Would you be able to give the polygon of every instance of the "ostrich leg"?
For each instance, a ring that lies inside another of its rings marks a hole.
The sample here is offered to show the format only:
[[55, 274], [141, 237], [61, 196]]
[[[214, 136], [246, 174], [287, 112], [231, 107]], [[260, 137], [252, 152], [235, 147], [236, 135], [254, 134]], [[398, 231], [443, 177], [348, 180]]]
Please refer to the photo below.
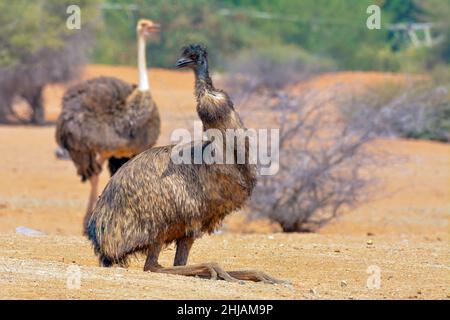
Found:
[[244, 280], [268, 283], [283, 283], [283, 281], [278, 280], [258, 271], [236, 271], [226, 272], [218, 263], [205, 263], [186, 266], [187, 261], [190, 249], [194, 241], [190, 236], [177, 240], [177, 248], [174, 261], [174, 267], [170, 267], [166, 268], [159, 265], [157, 260], [162, 246], [158, 245], [150, 250], [144, 267], [144, 271], [148, 271], [175, 275], [192, 276], [216, 280], [221, 279], [230, 282], [235, 282], [239, 280]]
[[[99, 177], [99, 173], [95, 174], [93, 174], [89, 179], [89, 180], [91, 187], [88, 203], [85, 216], [84, 219], [84, 234], [87, 235], [87, 227], [92, 214], [92, 211], [97, 201], [98, 197], [98, 189]], [[105, 160], [105, 157], [101, 155], [98, 155], [96, 160], [97, 164], [100, 168], [102, 167]]]
[[99, 174], [98, 176], [97, 174], [90, 177], [89, 180], [91, 187], [88, 203], [84, 220], [84, 233], [87, 234], [87, 228], [89, 221], [90, 220], [93, 208], [97, 200], [98, 194], [98, 190]]

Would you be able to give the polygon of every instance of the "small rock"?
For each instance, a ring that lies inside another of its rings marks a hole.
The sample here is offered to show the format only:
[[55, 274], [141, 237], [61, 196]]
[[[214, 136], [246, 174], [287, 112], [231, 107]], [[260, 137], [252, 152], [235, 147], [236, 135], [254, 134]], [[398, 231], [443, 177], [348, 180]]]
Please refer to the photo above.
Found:
[[15, 231], [17, 234], [21, 234], [32, 237], [37, 237], [45, 235], [43, 232], [29, 228], [21, 226], [18, 226]]
[[419, 294], [419, 295], [423, 293], [419, 290], [418, 292], [417, 290], [417, 294]]
[[371, 240], [369, 240], [365, 243], [370, 246], [371, 245], [373, 245], [373, 241]]
[[243, 280], [239, 281], [239, 284], [244, 285], [246, 284], [245, 281], [241, 281]]
[[334, 252], [338, 253], [342, 252], [338, 249], [335, 249]]
[[347, 287], [347, 282], [344, 280], [343, 279], [340, 283], [340, 286], [343, 288]]
[[268, 239], [273, 240], [274, 238], [274, 236], [273, 235], [269, 235], [268, 238]]
[[316, 295], [317, 295], [317, 291], [313, 288], [312, 287], [309, 291], [311, 294]]

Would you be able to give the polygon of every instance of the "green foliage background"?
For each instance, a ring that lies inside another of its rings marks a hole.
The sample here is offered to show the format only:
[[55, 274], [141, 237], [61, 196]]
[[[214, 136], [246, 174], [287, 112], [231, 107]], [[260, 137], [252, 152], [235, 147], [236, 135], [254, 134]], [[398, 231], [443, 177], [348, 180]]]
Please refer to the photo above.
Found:
[[[44, 48], [58, 49], [64, 45], [64, 41], [74, 33], [87, 31], [90, 32], [95, 32], [97, 23], [101, 18], [101, 13], [98, 9], [103, 0], [16, 0], [12, 1], [6, 0], [0, 0], [0, 67], [8, 67], [15, 66], [22, 63], [26, 58]], [[85, 25], [85, 30], [67, 30], [66, 23], [67, 16], [66, 11], [68, 6], [73, 4], [79, 5], [82, 9], [82, 14]]]
[[[136, 61], [135, 25], [139, 18], [149, 18], [162, 23], [162, 33], [151, 40], [148, 50], [151, 66], [172, 67], [181, 46], [191, 42], [201, 42], [209, 46], [215, 67], [224, 68], [241, 54], [246, 52], [271, 51], [277, 56], [277, 50], [301, 50], [319, 60], [330, 61], [339, 69], [406, 71], [421, 71], [450, 62], [449, 24], [450, 4], [448, 0], [253, 0], [192, 0], [188, 1], [166, 0], [13, 0], [0, 0], [0, 66], [17, 64], [26, 56], [44, 47], [57, 48], [70, 30], [65, 27], [66, 9], [69, 4], [77, 4], [81, 7], [83, 28], [87, 26], [94, 39], [89, 53], [91, 62], [96, 63], [135, 65]], [[442, 34], [446, 37], [444, 42], [432, 48], [414, 48], [405, 35], [401, 36], [390, 33], [386, 27], [391, 23], [402, 23], [407, 22], [434, 22], [441, 23], [435, 35]], [[378, 4], [382, 9], [382, 30], [370, 30], [366, 28], [367, 8], [371, 4]], [[290, 54], [283, 51], [280, 56]]]
[[[337, 68], [343, 69], [406, 71], [421, 71], [441, 63], [450, 63], [450, 53], [448, 47], [450, 4], [447, 0], [304, 0], [300, 1], [284, 0], [196, 0], [186, 1], [164, 0], [103, 0], [106, 5], [136, 5], [139, 10], [120, 10], [102, 7], [103, 29], [98, 35], [92, 60], [99, 63], [120, 64], [135, 64], [135, 23], [138, 18], [143, 17], [153, 19], [161, 23], [163, 28], [159, 38], [153, 39], [149, 47], [151, 65], [161, 67], [171, 67], [182, 45], [192, 42], [202, 42], [209, 47], [217, 67], [225, 67], [225, 62], [235, 59], [240, 53], [253, 49], [273, 47], [298, 47], [317, 57], [335, 61]], [[439, 33], [445, 34], [446, 42], [432, 48], [413, 48], [406, 37], [394, 37], [388, 31], [387, 26], [392, 22], [441, 22]], [[370, 4], [378, 4], [382, 9], [382, 30], [370, 30], [366, 28], [367, 8]]]

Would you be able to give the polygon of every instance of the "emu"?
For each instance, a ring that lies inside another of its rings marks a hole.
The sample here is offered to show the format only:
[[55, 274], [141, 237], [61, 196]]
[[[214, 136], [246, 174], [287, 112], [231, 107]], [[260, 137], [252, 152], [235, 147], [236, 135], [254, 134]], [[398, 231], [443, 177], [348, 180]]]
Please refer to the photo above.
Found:
[[[102, 266], [109, 266], [116, 264], [126, 266], [128, 257], [133, 253], [142, 252], [147, 254], [144, 271], [191, 276], [230, 281], [245, 280], [275, 283], [281, 282], [259, 271], [225, 271], [216, 263], [208, 263], [186, 266], [190, 250], [195, 240], [204, 234], [213, 232], [220, 224], [224, 217], [242, 206], [251, 194], [256, 182], [256, 166], [248, 163], [240, 164], [175, 164], [171, 159], [172, 145], [147, 149], [122, 166], [110, 180], [96, 204], [88, 224], [88, 235]], [[213, 128], [225, 133], [225, 129], [240, 129], [244, 126], [229, 97], [225, 92], [215, 88], [209, 75], [207, 53], [206, 48], [200, 45], [192, 44], [182, 49], [182, 54], [175, 66], [179, 68], [185, 67], [193, 69], [195, 76], [195, 92], [197, 103], [197, 112], [205, 130]], [[176, 250], [173, 267], [163, 267], [157, 262], [160, 252], [164, 246], [176, 241]], [[193, 153], [195, 142], [187, 144], [186, 149]], [[216, 142], [209, 140], [203, 143], [203, 147]]]

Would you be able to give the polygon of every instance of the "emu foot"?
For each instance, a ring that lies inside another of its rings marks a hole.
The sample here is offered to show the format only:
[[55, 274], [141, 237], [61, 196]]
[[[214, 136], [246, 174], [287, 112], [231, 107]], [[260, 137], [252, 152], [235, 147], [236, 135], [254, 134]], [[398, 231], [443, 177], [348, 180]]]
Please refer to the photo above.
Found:
[[216, 280], [224, 280], [230, 282], [237, 282], [238, 280], [232, 277], [225, 271], [216, 263], [204, 263], [200, 264], [187, 266], [177, 266], [165, 268], [163, 267], [159, 267], [151, 268], [150, 271], [159, 273], [163, 273], [175, 275], [191, 276], [209, 279]]
[[218, 263], [203, 263], [201, 264], [186, 266], [178, 266], [165, 268], [163, 267], [157, 266], [143, 270], [148, 271], [176, 275], [191, 276], [214, 280], [224, 280], [228, 282], [236, 282], [240, 280], [249, 281], [260, 282], [274, 284], [285, 283], [284, 281], [278, 280], [260, 271], [234, 271], [226, 272]]
[[249, 281], [260, 282], [271, 284], [286, 284], [287, 282], [285, 281], [276, 279], [270, 276], [263, 272], [255, 270], [244, 270], [242, 271], [229, 271], [228, 274], [232, 277], [239, 280]]

